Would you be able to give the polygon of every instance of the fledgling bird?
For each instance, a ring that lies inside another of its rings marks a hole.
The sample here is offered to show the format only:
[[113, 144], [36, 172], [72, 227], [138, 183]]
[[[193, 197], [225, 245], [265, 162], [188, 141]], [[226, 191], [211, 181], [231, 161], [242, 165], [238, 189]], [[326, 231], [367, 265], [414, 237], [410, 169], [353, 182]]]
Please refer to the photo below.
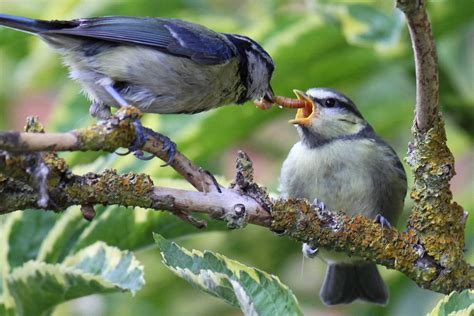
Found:
[[259, 44], [247, 37], [240, 35], [215, 32], [203, 26], [176, 19], [117, 16], [78, 19], [65, 21], [44, 21], [4, 14], [0, 14], [0, 25], [37, 35], [62, 55], [73, 79], [79, 81], [87, 95], [93, 101], [90, 112], [93, 117], [106, 118], [110, 116], [110, 106], [118, 107], [128, 102], [144, 112], [159, 113], [194, 113], [233, 103], [241, 104], [247, 101], [263, 98], [266, 102], [271, 102], [273, 94], [270, 82], [275, 67], [272, 58]]
[[[307, 101], [305, 107], [298, 109], [295, 119], [289, 122], [296, 125], [300, 139], [292, 148], [282, 166], [279, 189], [283, 197], [305, 198], [311, 201], [317, 199], [331, 210], [341, 210], [350, 215], [361, 214], [377, 220], [383, 225], [396, 224], [399, 216], [402, 212], [407, 188], [406, 174], [402, 165], [394, 150], [376, 134], [374, 130], [363, 117], [353, 102], [340, 92], [326, 88], [311, 88], [306, 93], [295, 91], [299, 99]], [[355, 257], [349, 257], [339, 253], [321, 250], [321, 254], [329, 263], [324, 282], [320, 292], [321, 299], [326, 305], [346, 304], [358, 299], [385, 305], [388, 301], [388, 290], [377, 269], [376, 265]], [[315, 251], [304, 244], [303, 250], [309, 256]]]

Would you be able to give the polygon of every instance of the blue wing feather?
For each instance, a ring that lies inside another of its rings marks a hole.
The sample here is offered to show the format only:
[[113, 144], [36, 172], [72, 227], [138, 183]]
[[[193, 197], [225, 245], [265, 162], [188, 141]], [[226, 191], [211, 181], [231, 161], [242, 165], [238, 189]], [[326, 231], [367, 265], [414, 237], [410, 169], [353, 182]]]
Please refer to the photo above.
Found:
[[235, 50], [230, 42], [222, 35], [199, 25], [174, 19], [123, 17], [104, 17], [97, 18], [74, 20], [65, 25], [63, 21], [53, 21], [49, 23], [61, 23], [65, 27], [52, 29], [39, 33], [50, 36], [57, 34], [91, 38], [113, 42], [129, 44], [145, 45], [176, 56], [189, 58], [198, 63], [211, 65], [224, 63], [236, 55]]

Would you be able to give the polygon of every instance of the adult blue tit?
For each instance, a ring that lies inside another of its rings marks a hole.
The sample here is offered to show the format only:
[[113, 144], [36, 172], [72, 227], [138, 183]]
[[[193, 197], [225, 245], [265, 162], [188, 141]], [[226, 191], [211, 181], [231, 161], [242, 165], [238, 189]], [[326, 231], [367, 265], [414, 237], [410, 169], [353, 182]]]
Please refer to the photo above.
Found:
[[[295, 91], [299, 99], [306, 101], [304, 107], [299, 109], [291, 123], [295, 124], [301, 140], [293, 146], [282, 166], [279, 189], [283, 197], [303, 198], [313, 201], [318, 198], [329, 210], [340, 210], [352, 215], [360, 214], [377, 220], [383, 224], [396, 224], [399, 217], [402, 212], [407, 188], [406, 174], [402, 165], [394, 150], [376, 134], [374, 130], [364, 118], [353, 102], [346, 96], [336, 90], [325, 88], [311, 88], [306, 93]], [[377, 269], [376, 265], [356, 257], [351, 257], [322, 249], [318, 252], [329, 264], [320, 293], [321, 300], [327, 305], [346, 304], [358, 299], [385, 305], [388, 301], [388, 290]], [[310, 255], [316, 251], [304, 244], [303, 251]]]
[[37, 35], [63, 56], [65, 64], [69, 67], [71, 77], [79, 82], [92, 102], [90, 112], [93, 117], [104, 118], [110, 117], [110, 106], [118, 107], [124, 103], [128, 103], [137, 107], [144, 112], [159, 113], [196, 113], [232, 103], [241, 104], [247, 101], [261, 99], [268, 103], [272, 101], [273, 94], [270, 82], [275, 67], [271, 57], [259, 44], [247, 37], [240, 35], [215, 32], [203, 26], [176, 19], [117, 16], [78, 19], [65, 21], [46, 21], [8, 15], [0, 13], [0, 25]]

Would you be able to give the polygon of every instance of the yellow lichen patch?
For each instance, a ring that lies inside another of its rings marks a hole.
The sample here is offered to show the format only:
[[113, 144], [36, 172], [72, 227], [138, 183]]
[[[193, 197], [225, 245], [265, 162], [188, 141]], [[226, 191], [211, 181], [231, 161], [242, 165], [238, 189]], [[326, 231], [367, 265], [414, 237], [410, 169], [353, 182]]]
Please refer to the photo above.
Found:
[[[427, 254], [437, 262], [443, 270], [443, 277], [438, 275], [439, 271], [424, 271], [423, 276], [424, 281], [438, 284], [433, 286], [442, 288], [441, 279], [445, 282], [447, 274], [453, 275], [445, 271], [466, 271], [466, 263], [463, 258], [464, 240], [464, 213], [462, 207], [452, 202], [452, 195], [449, 185], [449, 181], [455, 173], [454, 168], [454, 158], [446, 144], [446, 138], [443, 119], [440, 115], [431, 129], [423, 133], [413, 127], [414, 143], [407, 159], [414, 173], [415, 179], [412, 191], [410, 195], [415, 202], [408, 224], [411, 231], [415, 231]], [[462, 288], [468, 286], [469, 282], [464, 277], [456, 280], [455, 288]]]
[[133, 122], [141, 117], [141, 113], [137, 108], [129, 106], [130, 107], [124, 107], [118, 110], [115, 116], [101, 124], [93, 125], [87, 128], [76, 130], [74, 133], [77, 138], [78, 146], [83, 150], [102, 150], [112, 152], [121, 147], [129, 148], [135, 138], [135, 127]]
[[[449, 247], [459, 248], [454, 246], [455, 240], [443, 235], [437, 240], [432, 239], [436, 235], [422, 234], [413, 227], [404, 232], [400, 232], [392, 228], [383, 228], [372, 220], [360, 215], [353, 217], [348, 216], [340, 212], [323, 211], [303, 200], [292, 199], [276, 201], [272, 210], [273, 223], [272, 227], [277, 231], [284, 232], [296, 240], [309, 243], [313, 246], [325, 248], [374, 261], [387, 267], [399, 270], [417, 282], [420, 286], [444, 293], [449, 292], [453, 289], [461, 289], [467, 287], [466, 275], [472, 272], [468, 265], [462, 260], [453, 263], [452, 258], [458, 258], [462, 255], [453, 250], [447, 254], [443, 246], [433, 253], [425, 244], [445, 243]], [[449, 265], [455, 267], [457, 271], [443, 268]], [[436, 214], [431, 214], [431, 220], [436, 223]], [[426, 226], [425, 230], [432, 229], [433, 224]], [[464, 275], [456, 272], [460, 270], [463, 271]]]
[[40, 122], [38, 116], [30, 116], [28, 117], [27, 118], [27, 122], [24, 128], [25, 132], [36, 133], [43, 133], [45, 132], [44, 127]]
[[[92, 149], [99, 149], [112, 152], [121, 147], [129, 147], [135, 138], [134, 126], [128, 123], [124, 125], [114, 126], [111, 128], [105, 125], [94, 125], [86, 129], [80, 130], [80, 133], [77, 133], [79, 143], [84, 146], [88, 146]], [[93, 147], [97, 145], [97, 148]]]

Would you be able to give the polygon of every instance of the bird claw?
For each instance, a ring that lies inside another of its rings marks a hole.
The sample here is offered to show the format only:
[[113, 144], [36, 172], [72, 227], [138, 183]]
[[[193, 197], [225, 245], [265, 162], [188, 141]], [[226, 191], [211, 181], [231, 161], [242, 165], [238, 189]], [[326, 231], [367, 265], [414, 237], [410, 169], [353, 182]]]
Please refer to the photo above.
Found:
[[[135, 129], [136, 138], [130, 147], [127, 153], [116, 153], [119, 155], [126, 155], [133, 151], [135, 157], [141, 160], [152, 160], [156, 155], [145, 156], [141, 148], [145, 145], [150, 135], [162, 142], [163, 146], [162, 151], [167, 152], [168, 156], [168, 160], [162, 167], [168, 166], [174, 158], [177, 151], [175, 143], [171, 141], [168, 137], [158, 133], [148, 128], [143, 127], [139, 119], [141, 112], [136, 109], [131, 113], [138, 114], [133, 121]], [[105, 90], [122, 108], [129, 107], [127, 102], [113, 86], [113, 79], [105, 77], [98, 82]], [[95, 113], [99, 108], [98, 104], [91, 106], [91, 111]]]
[[390, 229], [392, 228], [392, 226], [390, 222], [383, 216], [381, 214], [377, 214], [374, 220], [375, 223], [379, 223], [383, 230], [386, 226], [387, 227]]
[[148, 136], [146, 133], [146, 128], [141, 124], [140, 120], [135, 120], [134, 119], [133, 124], [135, 128], [135, 139], [129, 149], [131, 152], [135, 152], [140, 150], [145, 144], [148, 138]]
[[133, 153], [135, 157], [139, 159], [144, 161], [148, 161], [156, 157], [155, 155], [151, 154], [149, 156], [145, 156], [143, 151], [141, 150], [135, 150]]
[[165, 167], [169, 165], [173, 161], [175, 156], [177, 152], [177, 146], [174, 142], [170, 140], [170, 138], [162, 134], [156, 132], [148, 128], [146, 128], [142, 127], [147, 136], [151, 136], [159, 140], [163, 145], [161, 151], [166, 152], [168, 155], [168, 159], [165, 164], [161, 165], [161, 167]]
[[302, 252], [305, 257], [310, 258], [314, 258], [317, 254], [319, 252], [319, 248], [312, 248], [309, 244], [305, 243], [303, 243], [302, 248]]
[[116, 154], [120, 156], [125, 156], [131, 153], [131, 151], [129, 150], [125, 151], [127, 152], [121, 153], [117, 151], [113, 152]]
[[177, 147], [175, 143], [170, 140], [167, 136], [163, 135], [143, 126], [139, 120], [135, 120], [133, 123], [135, 127], [136, 138], [135, 139], [130, 147], [127, 152], [123, 153], [115, 152], [117, 155], [124, 156], [129, 154], [133, 152], [135, 157], [141, 160], [147, 161], [152, 159], [157, 156], [152, 154], [146, 157], [144, 153], [141, 149], [145, 144], [147, 140], [151, 137], [158, 139], [163, 145], [161, 150], [168, 153], [168, 160], [162, 167], [168, 166], [174, 158], [177, 152]]

